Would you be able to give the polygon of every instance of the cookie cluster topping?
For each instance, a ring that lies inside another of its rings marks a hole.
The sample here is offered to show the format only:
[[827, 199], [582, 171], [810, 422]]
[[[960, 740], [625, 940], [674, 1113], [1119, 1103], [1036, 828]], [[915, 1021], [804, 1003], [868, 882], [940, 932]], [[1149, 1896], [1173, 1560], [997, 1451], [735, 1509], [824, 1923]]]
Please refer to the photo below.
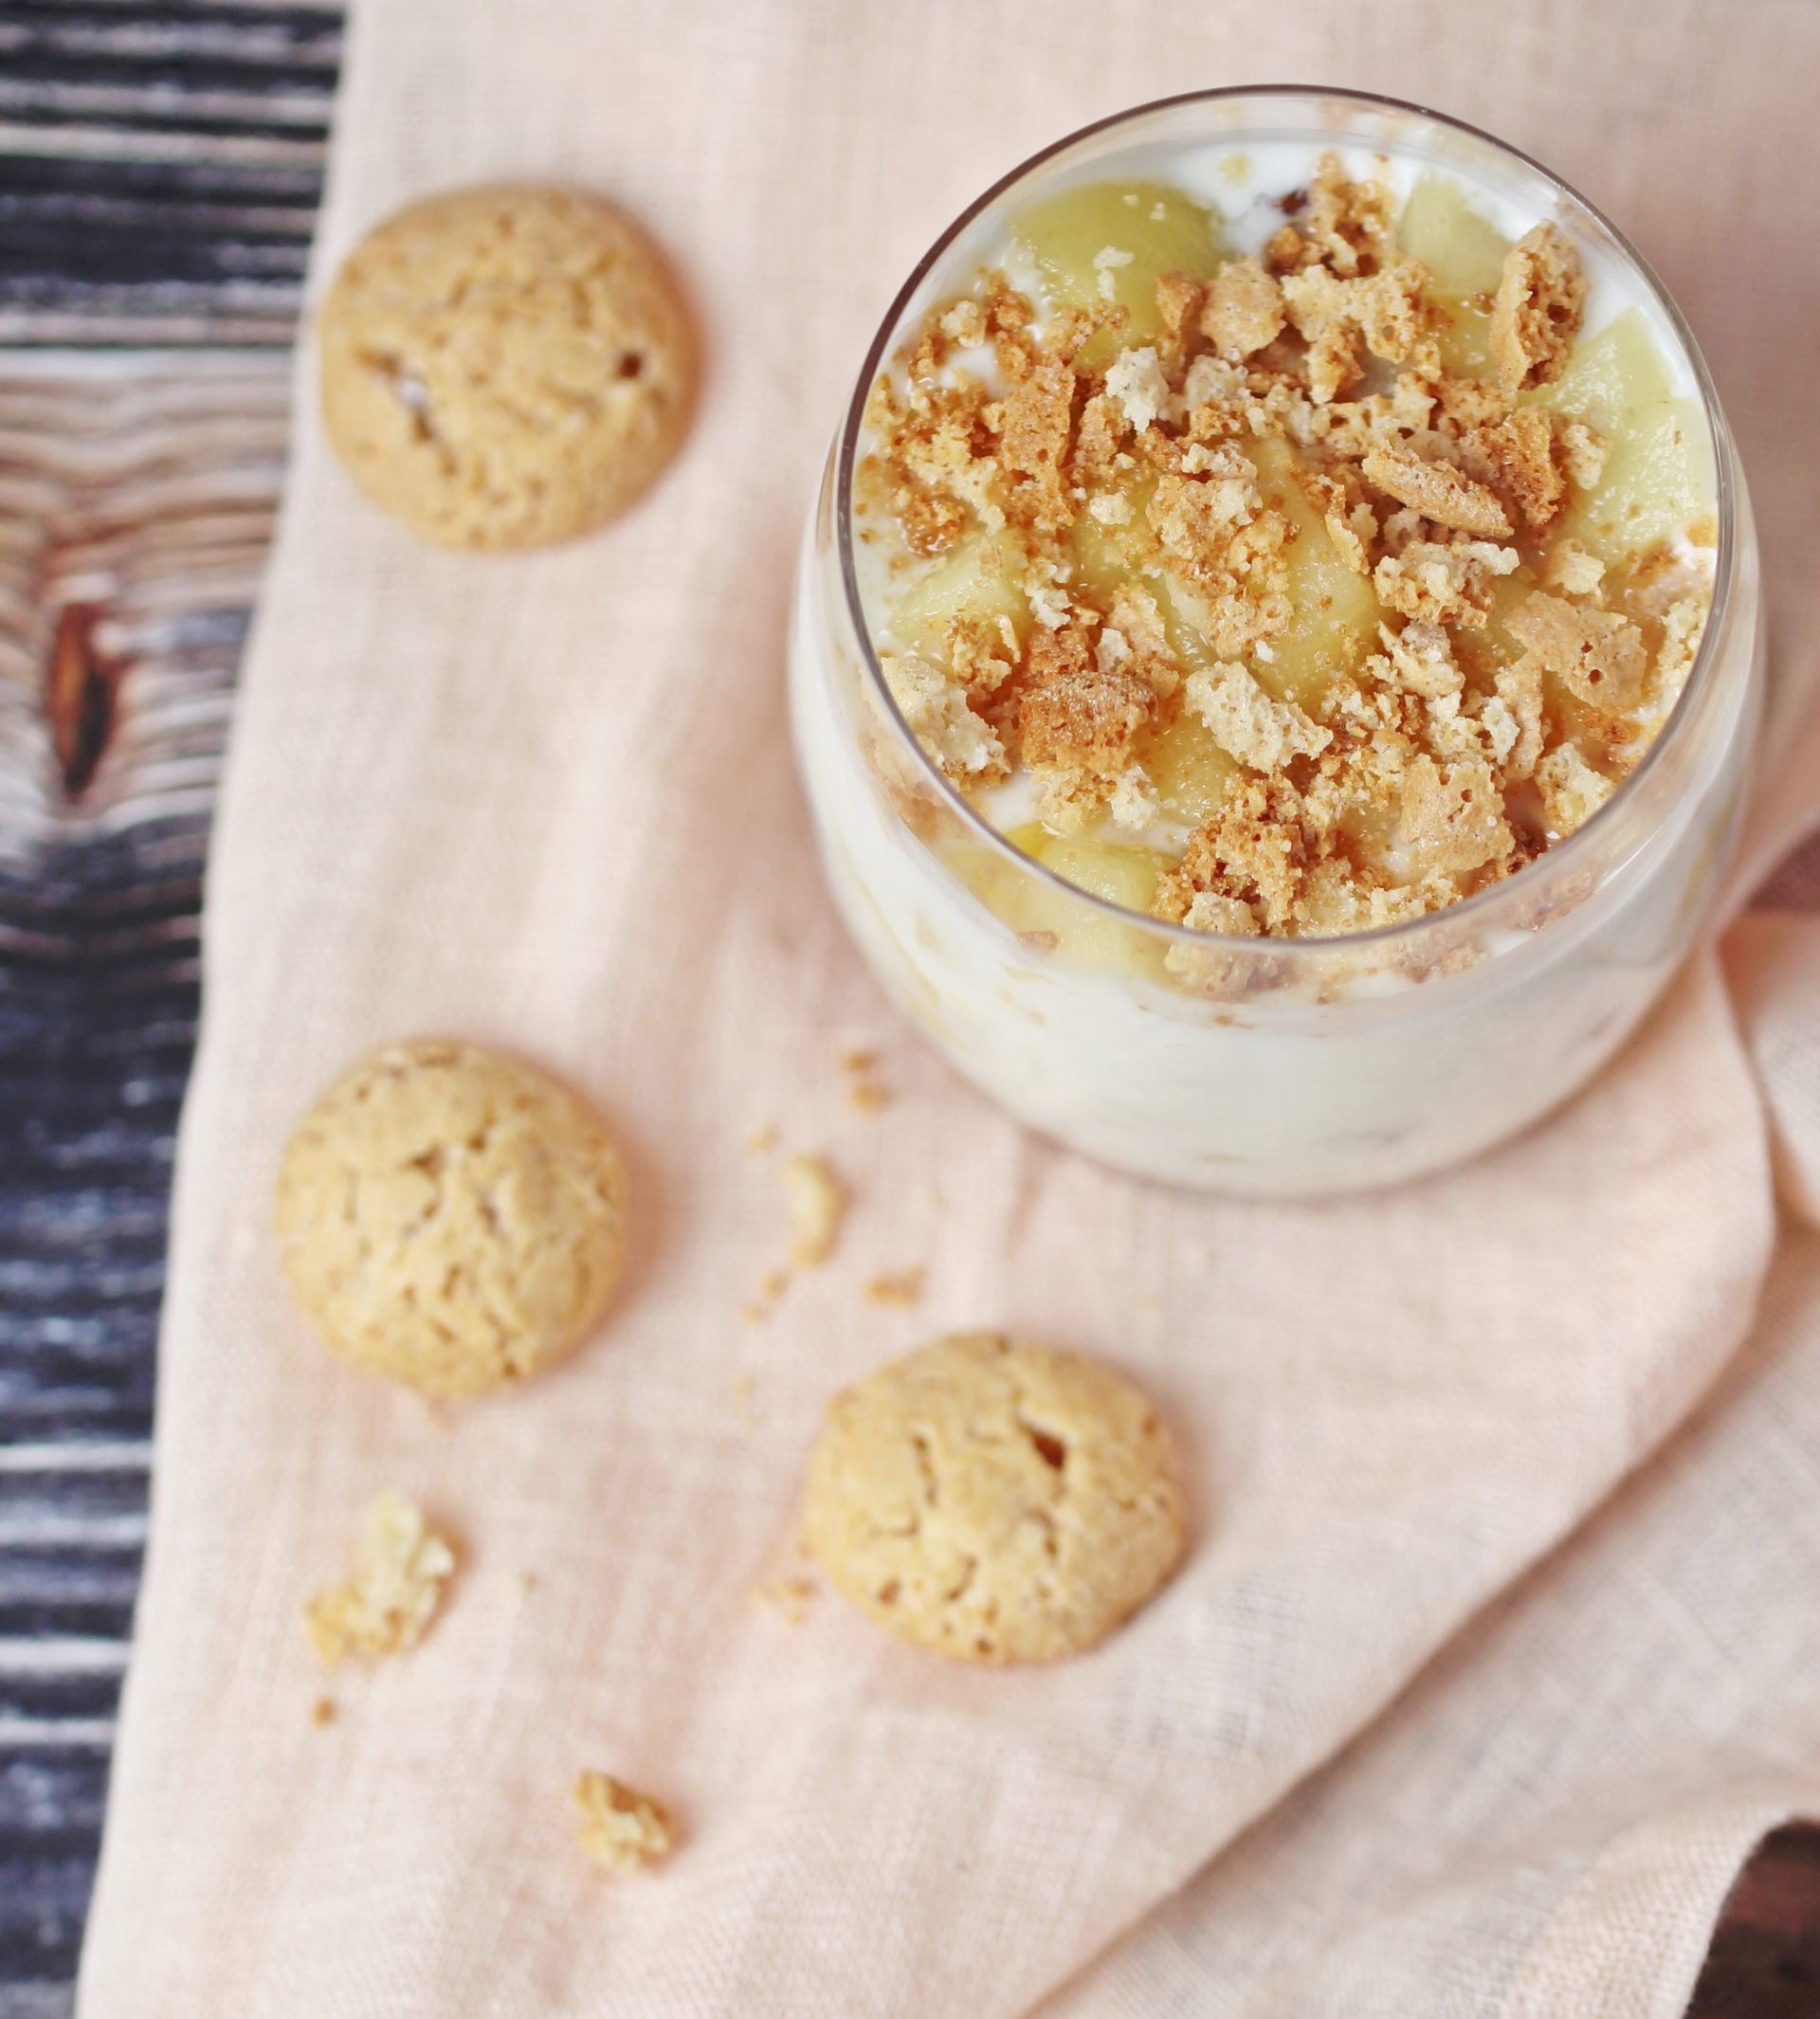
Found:
[[1573, 242], [1545, 222], [1507, 247], [1454, 196], [1438, 246], [1465, 236], [1466, 288], [1416, 257], [1392, 191], [1326, 157], [1258, 255], [1225, 257], [1208, 215], [1166, 185], [1104, 186], [1075, 193], [1076, 212], [1108, 239], [1089, 259], [1058, 244], [1053, 219], [1023, 227], [1007, 263], [929, 313], [871, 392], [856, 519], [887, 577], [876, 626], [886, 683], [932, 760], [1001, 825], [1000, 802], [1034, 809], [1045, 834], [1109, 837], [1156, 857], [1156, 917], [1217, 934], [1328, 936], [1406, 921], [1504, 879], [1586, 822], [1632, 770], [1670, 712], [1691, 666], [1710, 598], [1711, 521], [1697, 500], [1649, 517], [1629, 464], [1608, 485], [1608, 458], [1631, 446], [1585, 418], [1597, 402], [1560, 396], [1580, 339], [1588, 286]]

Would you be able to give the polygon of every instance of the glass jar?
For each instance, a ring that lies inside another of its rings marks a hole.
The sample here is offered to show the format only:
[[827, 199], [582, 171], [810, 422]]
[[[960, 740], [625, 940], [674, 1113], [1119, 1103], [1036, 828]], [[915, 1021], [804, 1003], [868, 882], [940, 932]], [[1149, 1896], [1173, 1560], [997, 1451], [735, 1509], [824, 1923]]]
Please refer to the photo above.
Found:
[[[891, 996], [965, 1076], [1029, 1125], [1123, 1170], [1176, 1184], [1270, 1195], [1366, 1189], [1438, 1170], [1514, 1135], [1576, 1091], [1611, 1056], [1662, 991], [1714, 909], [1738, 817], [1761, 687], [1758, 557], [1742, 475], [1705, 367], [1680, 314], [1640, 257], [1595, 209], [1539, 167], [1483, 134], [1415, 107], [1360, 95], [1276, 88], [1205, 92], [1151, 105], [1088, 128], [1039, 155], [986, 193], [941, 236], [895, 300], [862, 366], [808, 532], [793, 605], [791, 672], [793, 738], [830, 888], [851, 934]], [[1147, 173], [1173, 180], [1184, 152], [1336, 145], [1432, 167], [1522, 219], [1553, 219], [1577, 243], [1593, 275], [1618, 276], [1703, 406], [1714, 446], [1717, 537], [1714, 598], [1698, 658], [1670, 718], [1632, 773], [1586, 825], [1513, 876], [1448, 908], [1398, 926], [1326, 939], [1228, 938], [1175, 927], [1089, 895], [1011, 846], [939, 773], [906, 728], [880, 673], [855, 568], [850, 498], [867, 391], [908, 329], [992, 253], [1010, 209], [1085, 176]]]

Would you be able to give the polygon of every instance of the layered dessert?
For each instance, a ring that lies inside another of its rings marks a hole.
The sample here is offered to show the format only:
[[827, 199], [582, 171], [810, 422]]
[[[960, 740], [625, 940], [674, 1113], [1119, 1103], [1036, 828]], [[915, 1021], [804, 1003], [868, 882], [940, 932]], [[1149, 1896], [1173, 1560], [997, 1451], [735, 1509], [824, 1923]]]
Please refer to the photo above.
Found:
[[1756, 551], [1737, 456], [1685, 324], [1625, 241], [1573, 192], [1484, 136], [1386, 100], [1282, 88], [1169, 100], [1058, 144], [956, 222], [903, 289], [864, 365], [807, 539], [792, 627], [792, 719], [831, 892], [881, 981], [961, 1071], [1029, 1123], [1114, 1164], [1174, 1182], [1267, 1193], [1350, 1190], [1431, 1171], [1512, 1134], [1586, 1082], [1654, 1002], [1717, 902], [1758, 705]]
[[1312, 160], [1231, 154], [1214, 161], [1212, 189], [1150, 176], [1083, 182], [1010, 212], [996, 257], [926, 309], [873, 388], [853, 501], [862, 582], [881, 668], [903, 718], [931, 760], [1013, 845], [1064, 878], [1119, 905], [1215, 936], [1334, 937], [1404, 923], [1487, 889], [1582, 828], [1634, 769], [1680, 699], [1711, 605], [1716, 537], [1714, 444], [1696, 397], [1619, 282], [1594, 287], [1574, 240], [1550, 220], [1516, 228], [1454, 178], [1327, 150]]

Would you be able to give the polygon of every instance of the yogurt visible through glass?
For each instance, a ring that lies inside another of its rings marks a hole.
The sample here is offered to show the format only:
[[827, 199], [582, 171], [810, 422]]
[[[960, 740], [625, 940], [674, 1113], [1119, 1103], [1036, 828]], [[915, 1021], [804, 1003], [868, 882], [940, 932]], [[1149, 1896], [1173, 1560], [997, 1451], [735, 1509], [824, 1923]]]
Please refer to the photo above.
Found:
[[[791, 662], [798, 756], [833, 894], [856, 940], [902, 1008], [957, 1067], [1031, 1126], [1116, 1165], [1167, 1182], [1280, 1195], [1398, 1181], [1452, 1163], [1516, 1132], [1576, 1090], [1622, 1043], [1711, 914], [1737, 819], [1759, 691], [1756, 549], [1735, 453], [1704, 368], [1672, 302], [1612, 227], [1556, 180], [1490, 138], [1410, 107], [1330, 92], [1213, 92], [1145, 108], [1071, 137], [1014, 173], [948, 231], [911, 279], [871, 348], [831, 458], [801, 560]], [[1064, 479], [1087, 473], [1083, 396], [1101, 388], [1100, 476], [1057, 490], [1040, 453], [1025, 466], [1081, 517], [1054, 579], [998, 580], [994, 496], [931, 493], [932, 521], [907, 552], [877, 510], [875, 390], [938, 318], [982, 382], [993, 373], [976, 311], [990, 269], [1051, 330], [1071, 305], [1081, 369]], [[1149, 564], [1174, 529], [1152, 485], [1204, 499], [1235, 447], [1189, 441], [1184, 391], [1232, 386], [1291, 349], [1314, 394], [1298, 394], [1293, 427], [1383, 416], [1389, 454], [1308, 485], [1292, 443], [1242, 431], [1262, 483], [1236, 509], [1247, 545], [1275, 531], [1271, 596], [1225, 606]], [[1400, 788], [1439, 869], [1418, 879], [1394, 817], [1287, 879], [1221, 851], [1279, 788], [1300, 808], [1332, 798], [1338, 753], [1394, 747], [1422, 775]], [[1312, 188], [1377, 188], [1392, 236], [1357, 271], [1422, 261], [1428, 323], [1326, 335], [1316, 306], [1346, 296], [1294, 234]], [[1566, 243], [1585, 275], [1572, 346], [1482, 417], [1466, 411], [1508, 244]], [[1097, 736], [1101, 695], [1136, 695], [1075, 773], [1059, 769], [1029, 696], [1075, 626], [1086, 631], [1111, 685], [1081, 674]], [[1697, 651], [1689, 639], [1669, 684], [1662, 608], [1630, 580], [1644, 552], [1661, 577], [1711, 589]], [[1485, 564], [1466, 589], [1480, 608], [1430, 623], [1423, 557]], [[1515, 405], [1546, 410], [1538, 503], [1508, 456]], [[971, 711], [941, 680], [943, 639], [988, 664]], [[1434, 723], [1432, 745], [1347, 722], [1375, 691], [1386, 719]], [[1536, 720], [1537, 664], [1549, 666], [1548, 736], [1525, 771], [1511, 748]], [[1481, 429], [1427, 427], [1421, 373]], [[1158, 323], [1158, 269], [1200, 323]], [[1637, 703], [1622, 723], [1600, 698], [1629, 682]], [[1285, 290], [1299, 318], [1271, 348]]]

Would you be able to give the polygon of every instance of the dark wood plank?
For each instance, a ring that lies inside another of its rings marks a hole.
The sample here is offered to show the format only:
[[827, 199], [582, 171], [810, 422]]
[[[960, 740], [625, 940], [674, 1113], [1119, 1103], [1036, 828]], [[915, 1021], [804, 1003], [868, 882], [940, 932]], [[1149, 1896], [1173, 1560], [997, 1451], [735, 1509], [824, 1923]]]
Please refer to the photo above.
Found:
[[0, 360], [0, 1985], [26, 1986], [29, 2011], [72, 1976], [97, 1848], [108, 1751], [145, 1525], [155, 1354], [173, 1132], [194, 1038], [203, 850], [242, 642], [282, 483], [289, 380], [282, 353], [17, 355]]
[[1820, 1828], [1788, 1828], [1770, 1837], [1741, 1876], [1719, 1927], [1688, 2012], [1688, 2019], [1815, 2019], [1820, 2013]]
[[0, 355], [0, 2019], [49, 2019], [66, 2012], [100, 1828], [109, 1748], [144, 1535], [155, 1337], [174, 1123], [193, 1047], [203, 851], [238, 659], [282, 475], [289, 347], [317, 200], [340, 27], [333, 11], [286, 6], [48, 4], [0, 4], [0, 342], [19, 347]]

